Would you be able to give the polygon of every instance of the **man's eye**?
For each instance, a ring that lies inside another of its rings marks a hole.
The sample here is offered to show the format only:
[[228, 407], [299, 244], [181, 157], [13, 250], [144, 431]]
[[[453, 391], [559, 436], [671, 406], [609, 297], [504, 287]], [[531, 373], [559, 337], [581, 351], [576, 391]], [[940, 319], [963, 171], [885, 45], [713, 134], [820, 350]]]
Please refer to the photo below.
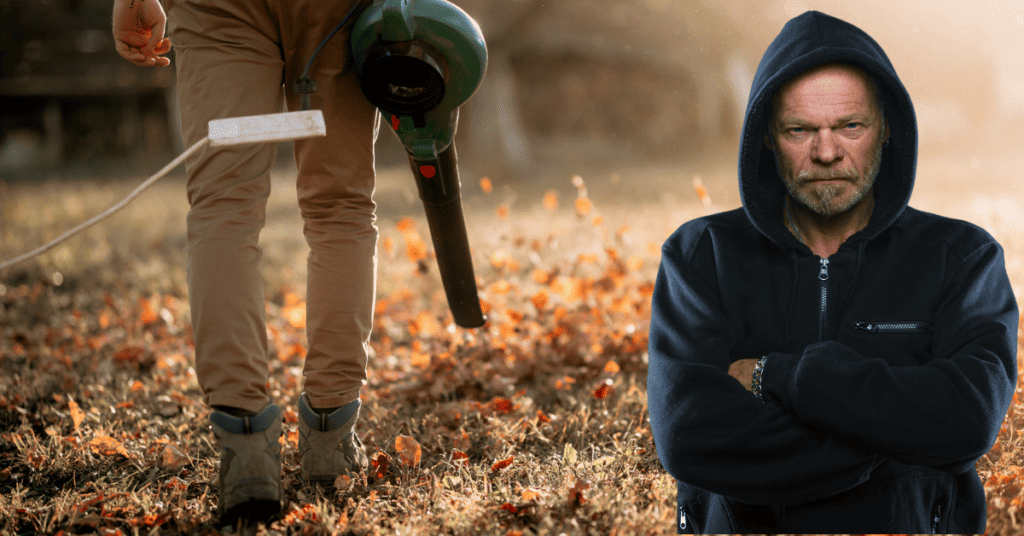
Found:
[[793, 127], [789, 128], [789, 133], [794, 134], [800, 134], [804, 132], [804, 128], [800, 127]]
[[851, 122], [847, 124], [845, 128], [851, 130], [859, 128], [861, 126], [859, 123], [855, 122]]

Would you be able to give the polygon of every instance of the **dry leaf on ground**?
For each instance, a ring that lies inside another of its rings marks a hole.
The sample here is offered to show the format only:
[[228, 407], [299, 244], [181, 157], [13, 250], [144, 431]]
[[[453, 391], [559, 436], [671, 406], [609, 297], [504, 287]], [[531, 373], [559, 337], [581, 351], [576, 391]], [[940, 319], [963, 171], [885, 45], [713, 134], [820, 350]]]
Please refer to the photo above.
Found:
[[395, 444], [396, 449], [403, 464], [412, 467], [416, 466], [420, 463], [421, 453], [421, 447], [417, 440], [410, 436], [400, 436], [396, 437]]
[[112, 437], [102, 435], [94, 437], [90, 442], [89, 446], [92, 451], [97, 454], [107, 456], [111, 456], [116, 454], [120, 454], [129, 459], [129, 454], [123, 445]]
[[160, 464], [165, 469], [172, 470], [177, 470], [189, 464], [190, 462], [189, 458], [175, 445], [167, 444], [161, 451]]
[[68, 402], [70, 416], [71, 416], [75, 432], [76, 430], [77, 432], [79, 428], [84, 419], [84, 413], [79, 406], [74, 400], [69, 398], [69, 404]]

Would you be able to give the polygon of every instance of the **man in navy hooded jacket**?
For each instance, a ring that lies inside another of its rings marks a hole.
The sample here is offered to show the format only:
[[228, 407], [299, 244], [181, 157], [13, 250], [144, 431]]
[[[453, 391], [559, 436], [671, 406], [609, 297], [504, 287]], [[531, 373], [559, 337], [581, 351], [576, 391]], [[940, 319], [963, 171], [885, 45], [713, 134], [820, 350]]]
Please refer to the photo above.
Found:
[[1002, 248], [989, 234], [974, 225], [909, 208], [917, 157], [916, 121], [911, 100], [882, 49], [871, 37], [849, 23], [812, 11], [789, 21], [761, 59], [750, 94], [738, 160], [743, 208], [689, 221], [666, 241], [653, 299], [648, 386], [650, 420], [661, 463], [678, 482], [678, 532], [904, 532], [984, 532], [987, 501], [974, 462], [993, 445], [1015, 389], [1018, 310], [1005, 270]]

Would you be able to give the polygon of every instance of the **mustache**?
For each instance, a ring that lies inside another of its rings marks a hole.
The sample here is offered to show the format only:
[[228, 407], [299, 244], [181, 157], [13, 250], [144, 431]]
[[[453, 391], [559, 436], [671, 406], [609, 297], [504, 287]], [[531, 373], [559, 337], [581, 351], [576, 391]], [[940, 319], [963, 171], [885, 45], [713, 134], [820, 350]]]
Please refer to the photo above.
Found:
[[845, 169], [815, 170], [805, 170], [798, 173], [796, 177], [797, 181], [803, 182], [819, 180], [855, 180], [859, 178], [859, 173], [853, 168]]

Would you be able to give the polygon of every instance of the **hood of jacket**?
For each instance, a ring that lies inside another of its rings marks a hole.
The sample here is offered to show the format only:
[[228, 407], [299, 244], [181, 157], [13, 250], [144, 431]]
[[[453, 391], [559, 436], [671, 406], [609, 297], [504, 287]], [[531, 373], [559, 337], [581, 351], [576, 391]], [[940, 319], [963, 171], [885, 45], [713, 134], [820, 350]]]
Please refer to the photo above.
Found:
[[739, 157], [739, 185], [743, 207], [752, 224], [764, 235], [781, 246], [809, 251], [785, 228], [782, 215], [786, 188], [778, 173], [774, 154], [764, 143], [773, 96], [784, 84], [805, 71], [829, 63], [843, 63], [858, 66], [873, 75], [881, 92], [880, 101], [890, 132], [889, 142], [883, 150], [880, 170], [874, 187], [875, 205], [869, 224], [845, 242], [842, 247], [853, 247], [860, 241], [870, 240], [886, 229], [903, 213], [911, 197], [915, 175], [918, 140], [916, 117], [911, 99], [882, 48], [867, 34], [852, 24], [816, 11], [809, 11], [788, 22], [763, 55], [754, 78], [745, 114]]

